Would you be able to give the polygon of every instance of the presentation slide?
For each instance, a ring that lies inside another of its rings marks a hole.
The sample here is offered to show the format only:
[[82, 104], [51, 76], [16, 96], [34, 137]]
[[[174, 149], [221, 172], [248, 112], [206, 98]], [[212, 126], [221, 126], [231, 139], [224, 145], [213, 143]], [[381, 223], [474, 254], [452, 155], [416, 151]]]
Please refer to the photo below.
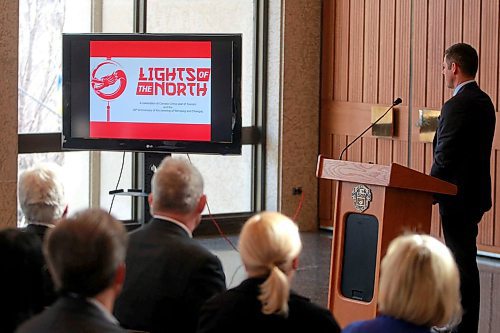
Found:
[[197, 141], [211, 141], [211, 41], [90, 41], [90, 138], [145, 139]]

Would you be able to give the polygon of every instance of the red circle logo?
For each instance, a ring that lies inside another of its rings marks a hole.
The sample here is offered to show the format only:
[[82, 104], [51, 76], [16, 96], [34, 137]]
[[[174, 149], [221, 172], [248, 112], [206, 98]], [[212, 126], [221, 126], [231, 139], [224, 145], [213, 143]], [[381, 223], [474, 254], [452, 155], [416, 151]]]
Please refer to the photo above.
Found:
[[95, 67], [92, 72], [91, 77], [91, 86], [95, 93], [101, 98], [108, 101], [118, 98], [122, 94], [126, 87], [127, 81], [126, 75], [119, 64], [111, 60], [106, 60]]

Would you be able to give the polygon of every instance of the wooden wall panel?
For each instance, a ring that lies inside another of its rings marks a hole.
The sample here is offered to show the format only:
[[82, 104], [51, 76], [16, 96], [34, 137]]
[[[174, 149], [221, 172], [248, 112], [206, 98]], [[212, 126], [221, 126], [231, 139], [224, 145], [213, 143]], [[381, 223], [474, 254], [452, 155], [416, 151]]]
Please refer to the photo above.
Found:
[[[474, 46], [480, 54], [480, 68], [476, 78], [483, 89], [490, 95], [496, 106], [500, 106], [500, 55], [500, 6], [497, 0], [324, 0], [323, 58], [321, 134], [333, 142], [330, 148], [334, 158], [338, 157], [341, 148], [370, 125], [370, 107], [388, 105], [395, 97], [401, 97], [404, 101], [395, 114], [396, 134], [390, 139], [373, 137], [369, 132], [346, 153], [349, 160], [375, 163], [387, 165], [394, 162], [406, 165], [409, 156], [410, 167], [428, 174], [432, 163], [432, 143], [419, 142], [417, 119], [418, 109], [440, 109], [442, 104], [451, 97], [452, 90], [445, 87], [441, 69], [445, 49], [456, 42], [465, 42]], [[500, 209], [496, 209], [500, 201], [500, 171], [497, 163], [500, 146], [500, 124], [498, 125], [493, 145], [492, 170], [494, 181], [494, 208], [485, 215], [481, 224], [478, 244], [484, 249], [493, 250], [500, 253]], [[432, 234], [441, 236], [438, 209], [434, 205], [432, 217]], [[330, 217], [333, 211], [321, 209], [321, 219]], [[329, 195], [331, 207], [335, 199], [331, 186]], [[320, 151], [328, 151], [328, 147], [321, 143]], [[412, 148], [408, 152], [408, 139]], [[322, 186], [319, 192], [326, 192]], [[337, 146], [338, 154], [333, 153]], [[324, 199], [320, 205], [326, 204]]]
[[[334, 100], [347, 101], [349, 60], [349, 1], [332, 1], [336, 4], [335, 11], [334, 22], [335, 28], [333, 37], [335, 41], [334, 46], [335, 52], [333, 80]], [[329, 39], [326, 35], [324, 39]], [[336, 82], [339, 84], [334, 84]]]
[[377, 139], [377, 159], [376, 163], [382, 165], [390, 165], [392, 162], [392, 140], [386, 139]]
[[[441, 63], [444, 59], [443, 53], [446, 48], [454, 44], [462, 41], [463, 35], [463, 16], [464, 12], [463, 0], [446, 0], [445, 15], [445, 42], [442, 49], [441, 53], [440, 58]], [[443, 98], [441, 104], [452, 96], [452, 90], [444, 86], [443, 82]]]
[[405, 166], [407, 165], [408, 155], [408, 145], [407, 141], [393, 141], [393, 155], [392, 162], [400, 164]]
[[425, 143], [424, 146], [424, 173], [429, 174], [431, 170], [432, 165], [433, 155], [432, 143]]
[[[351, 145], [346, 153], [346, 159], [350, 161], [359, 162], [361, 162], [362, 156], [362, 144], [361, 140], [358, 140]], [[347, 142], [351, 143], [357, 137], [355, 136], [348, 136], [347, 138]]]
[[363, 69], [364, 47], [364, 0], [350, 0], [349, 26], [349, 69], [348, 76], [349, 74], [348, 100], [355, 102], [362, 102], [363, 90]]
[[427, 93], [425, 105], [431, 108], [440, 108], [443, 100], [443, 83], [442, 66], [444, 43], [445, 20], [442, 19], [445, 17], [445, 2], [442, 0], [429, 0], [428, 9], [428, 31], [429, 31], [427, 39], [428, 48], [427, 59], [427, 81], [426, 89]]
[[417, 170], [421, 172], [425, 172], [425, 156], [426, 158], [425, 151], [425, 144], [420, 142], [412, 142], [411, 147], [412, 155], [411, 153], [410, 166], [411, 168]]
[[366, 138], [362, 138], [363, 146], [362, 158], [362, 162], [367, 163], [374, 163], [375, 165], [377, 158], [377, 139], [368, 137], [364, 137]]
[[478, 49], [480, 58], [481, 74], [479, 82], [480, 87], [491, 96], [494, 105], [497, 105], [498, 81], [498, 54], [499, 50], [498, 43], [498, 27], [499, 4], [498, 0], [482, 0], [481, 19], [481, 38], [480, 49]]
[[409, 101], [410, 64], [410, 42], [411, 12], [411, 0], [400, 0], [396, 2], [395, 39], [395, 59], [394, 82], [394, 97], [401, 97], [403, 101], [403, 105], [408, 105]]
[[428, 46], [427, 39], [427, 27], [428, 15], [427, 17], [428, 10], [427, 1], [413, 1], [414, 10], [413, 17], [414, 17], [413, 36], [414, 43], [413, 50], [413, 64], [412, 79], [413, 83], [412, 96], [413, 105], [425, 105], [426, 101], [426, 87], [429, 83], [427, 80], [427, 50]]
[[395, 0], [385, 0], [380, 2], [380, 34], [383, 38], [378, 37], [380, 41], [379, 50], [379, 64], [380, 62], [378, 80], [378, 98], [375, 102], [382, 104], [389, 104], [401, 94], [395, 94], [394, 87], [395, 57], [395, 52], [400, 52], [399, 47], [395, 45], [396, 32], [395, 28], [396, 12]]
[[[443, 47], [443, 51], [447, 46], [449, 46], [462, 41], [463, 37], [463, 16], [464, 12], [463, 0], [446, 0], [445, 3], [444, 25], [445, 31], [445, 43]], [[441, 53], [441, 58], [443, 57], [443, 53]]]
[[379, 44], [383, 44], [385, 39], [379, 41], [379, 16], [380, 10], [378, 1], [367, 1], [365, 7], [364, 38], [363, 71], [363, 96], [362, 101], [368, 103], [377, 103], [378, 91], [379, 87], [378, 83], [379, 69]]
[[489, 210], [491, 211], [486, 212], [483, 217], [480, 224], [478, 226], [478, 236], [477, 240], [479, 244], [488, 245], [492, 246], [493, 245], [494, 233], [494, 224], [493, 226], [494, 221], [493, 219], [494, 215], [493, 210]]
[[[481, 2], [486, 0], [463, 0], [463, 7], [464, 5], [463, 14], [463, 38], [462, 42], [468, 43], [474, 47], [478, 50], [480, 49], [480, 38], [481, 24], [478, 23], [481, 22]], [[481, 71], [480, 70], [476, 78], [479, 82], [481, 78]]]
[[[377, 106], [386, 108], [390, 105], [347, 102], [333, 101], [323, 103], [322, 108], [326, 113], [322, 115], [321, 130], [330, 131], [337, 134], [343, 134], [358, 135], [364, 131], [371, 123], [371, 112], [372, 106]], [[395, 123], [406, 122], [408, 115], [407, 107], [394, 107]], [[406, 139], [408, 134], [407, 126], [395, 126], [397, 127], [394, 138], [401, 139]], [[372, 135], [370, 130], [362, 137], [368, 137]]]

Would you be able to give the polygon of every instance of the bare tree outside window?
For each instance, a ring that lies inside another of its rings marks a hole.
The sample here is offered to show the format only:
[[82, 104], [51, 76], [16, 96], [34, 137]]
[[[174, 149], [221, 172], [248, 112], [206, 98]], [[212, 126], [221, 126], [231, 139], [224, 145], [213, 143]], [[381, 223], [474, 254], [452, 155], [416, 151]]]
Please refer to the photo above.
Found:
[[[90, 0], [19, 0], [19, 49], [18, 90], [18, 132], [25, 134], [60, 132], [62, 127], [62, 33], [75, 31], [86, 32], [90, 31]], [[37, 154], [22, 154], [18, 156], [18, 173], [39, 162], [54, 162], [85, 177], [88, 173], [88, 153], [41, 153]], [[77, 202], [74, 206], [88, 206], [88, 179], [75, 181], [77, 184], [84, 183], [87, 189], [76, 191], [69, 189], [70, 195], [69, 201]], [[22, 220], [18, 209], [18, 221]], [[88, 7], [88, 16], [84, 15]], [[85, 167], [87, 171], [80, 173]]]
[[[61, 105], [61, 35], [64, 24], [66, 0], [20, 0], [19, 56], [18, 133], [57, 132], [61, 130], [61, 118], [62, 114]], [[34, 161], [35, 155], [28, 154], [19, 157], [19, 169], [22, 170], [38, 161]], [[52, 154], [53, 162], [62, 165], [64, 161], [64, 154]], [[45, 160], [43, 156], [36, 155], [36, 157]]]

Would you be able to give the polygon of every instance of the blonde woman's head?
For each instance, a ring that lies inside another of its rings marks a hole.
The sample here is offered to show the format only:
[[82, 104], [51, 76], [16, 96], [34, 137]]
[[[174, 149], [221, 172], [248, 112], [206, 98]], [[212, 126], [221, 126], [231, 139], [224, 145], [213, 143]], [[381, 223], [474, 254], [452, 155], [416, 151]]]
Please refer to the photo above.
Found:
[[288, 301], [290, 289], [290, 279], [297, 264], [297, 259], [302, 248], [298, 227], [291, 219], [277, 212], [263, 212], [250, 218], [245, 224], [240, 235], [239, 246], [241, 258], [250, 277], [266, 277], [265, 282], [261, 284], [261, 291], [259, 298], [262, 304], [262, 313], [267, 314], [275, 314], [288, 315]]
[[415, 324], [429, 327], [436, 326], [453, 325], [457, 323], [461, 315], [459, 283], [460, 283], [458, 270], [454, 259], [448, 248], [442, 243], [431, 236], [412, 234], [398, 237], [391, 242], [386, 255], [382, 261], [379, 294], [378, 300], [381, 313], [411, 322]]

